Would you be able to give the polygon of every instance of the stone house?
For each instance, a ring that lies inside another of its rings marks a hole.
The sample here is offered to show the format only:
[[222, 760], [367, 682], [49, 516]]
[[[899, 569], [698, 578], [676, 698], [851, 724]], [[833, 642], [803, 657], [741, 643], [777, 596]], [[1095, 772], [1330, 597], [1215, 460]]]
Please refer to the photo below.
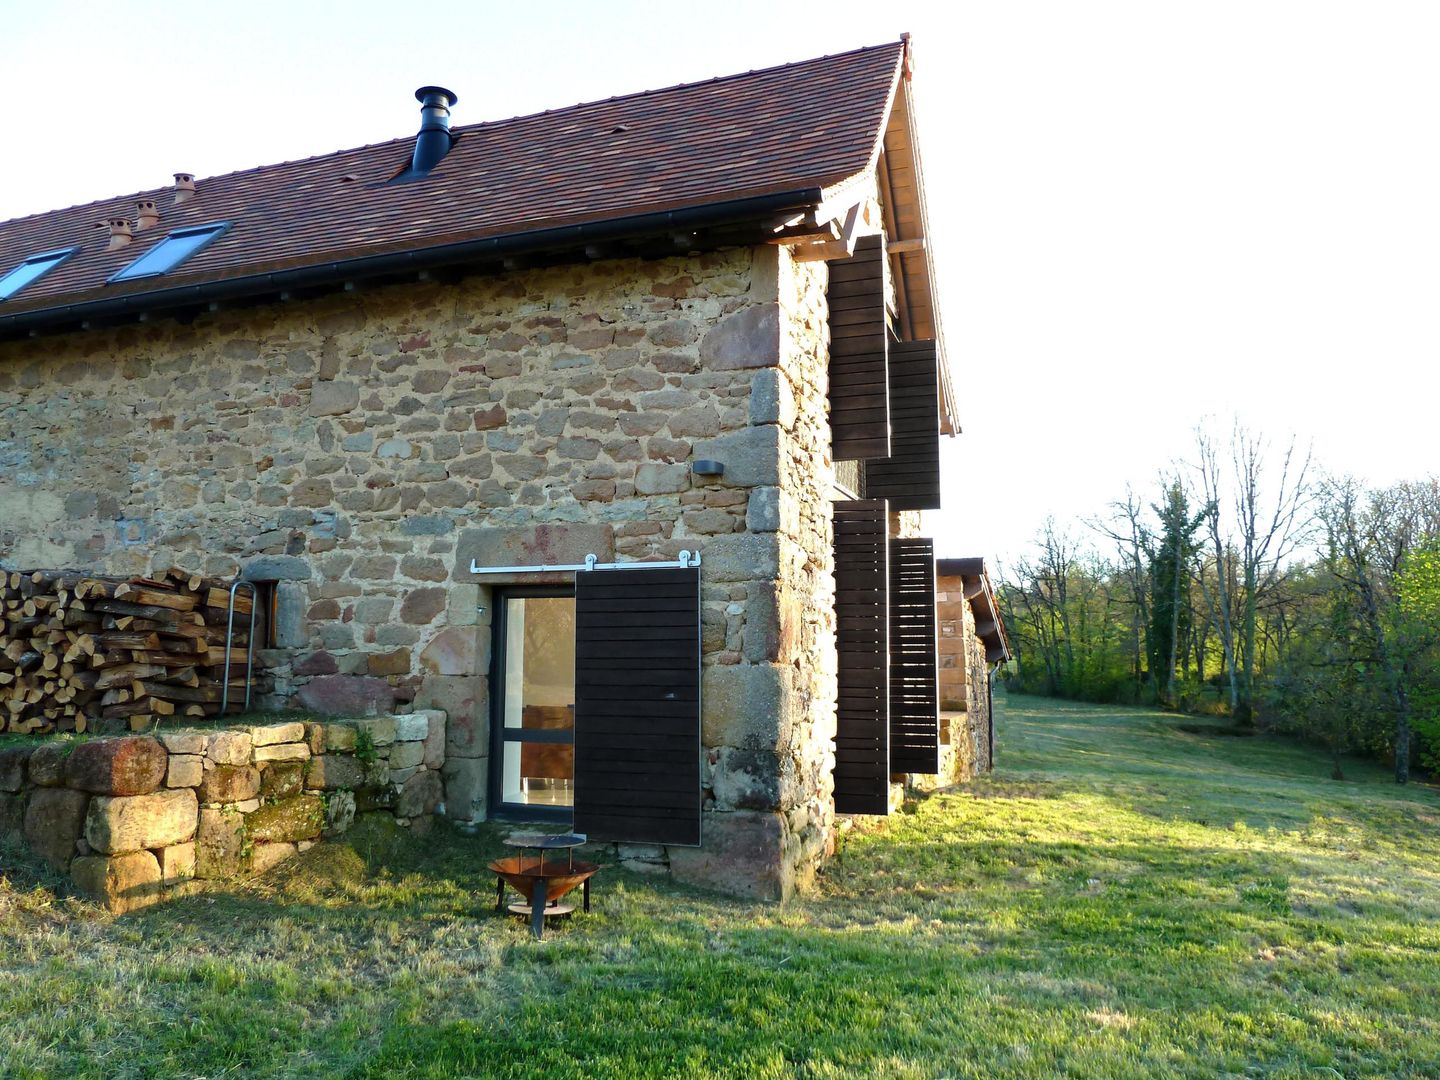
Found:
[[994, 665], [1000, 665], [1010, 658], [1006, 629], [983, 558], [937, 559], [938, 675], [941, 715], [942, 776], [948, 780], [963, 780], [989, 771], [993, 764], [994, 731], [992, 702]]
[[933, 546], [920, 535], [919, 510], [940, 505], [939, 438], [958, 431], [935, 290], [911, 94], [911, 44], [905, 40], [841, 55], [518, 118], [451, 128], [452, 92], [423, 87], [420, 135], [221, 176], [0, 223], [0, 566], [135, 574], [173, 566], [257, 582], [270, 615], [266, 703], [349, 715], [435, 707], [448, 713], [444, 808], [452, 819], [552, 818], [617, 844], [629, 865], [754, 896], [781, 898], [810, 877], [832, 848], [836, 814], [887, 812], [893, 778], [939, 770]]

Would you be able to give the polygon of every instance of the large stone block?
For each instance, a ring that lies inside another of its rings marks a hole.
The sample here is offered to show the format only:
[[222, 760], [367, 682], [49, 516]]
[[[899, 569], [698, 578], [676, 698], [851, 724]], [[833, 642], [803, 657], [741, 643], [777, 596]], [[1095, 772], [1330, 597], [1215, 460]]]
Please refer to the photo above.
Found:
[[276, 800], [300, 794], [306, 785], [305, 764], [298, 761], [268, 763], [261, 771], [260, 795], [267, 800]]
[[698, 848], [670, 847], [669, 852], [672, 876], [678, 881], [745, 898], [775, 901], [787, 899], [794, 891], [794, 873], [786, 858], [785, 823], [781, 815], [765, 812], [735, 811], [726, 813], [712, 812], [704, 814], [702, 824], [702, 846]]
[[28, 762], [28, 777], [31, 784], [48, 787], [61, 785], [64, 781], [65, 763], [75, 744], [57, 741], [44, 743], [37, 747]]
[[[600, 562], [613, 561], [614, 549], [613, 528], [608, 524], [574, 523], [550, 523], [531, 526], [462, 530], [458, 541], [455, 562], [455, 578], [460, 581], [472, 580], [469, 571], [472, 559], [483, 567], [502, 567], [584, 563], [586, 554], [595, 554]], [[495, 578], [488, 575], [484, 583], [494, 583]]]
[[385, 715], [356, 721], [355, 726], [357, 733], [363, 733], [375, 747], [382, 747], [391, 745], [395, 741], [397, 733], [397, 718], [393, 715]]
[[488, 680], [485, 676], [462, 677], [429, 675], [424, 678], [414, 704], [417, 709], [436, 709], [446, 713], [446, 757], [486, 757], [489, 751]]
[[424, 587], [410, 590], [405, 596], [401, 606], [400, 615], [403, 622], [412, 625], [425, 625], [431, 623], [445, 609], [447, 600], [446, 589], [438, 587]]
[[384, 679], [355, 675], [329, 675], [314, 678], [302, 688], [298, 695], [299, 702], [306, 710], [331, 715], [358, 716], [375, 715], [390, 712], [394, 707], [395, 691]]
[[716, 583], [775, 579], [779, 573], [779, 547], [778, 534], [739, 533], [711, 537], [705, 542], [703, 550], [703, 575], [708, 581]]
[[111, 912], [122, 913], [158, 902], [163, 896], [162, 871], [156, 857], [148, 851], [139, 851], [110, 857], [101, 855], [82, 856], [75, 859], [71, 866], [71, 877], [79, 891], [84, 895], [101, 903]]
[[466, 676], [478, 674], [478, 664], [480, 636], [484, 631], [474, 626], [451, 626], [439, 632], [420, 654], [420, 663], [424, 672], [435, 675]]
[[801, 706], [789, 690], [789, 673], [785, 667], [768, 664], [737, 664], [705, 667], [702, 673], [702, 744], [708, 747], [728, 746], [772, 751], [789, 745]]
[[164, 848], [156, 853], [164, 885], [172, 886], [195, 877], [196, 859], [196, 845], [193, 841]]
[[305, 646], [309, 640], [305, 622], [305, 613], [309, 603], [309, 594], [307, 586], [293, 582], [281, 582], [276, 586], [273, 619], [273, 634], [275, 647], [282, 649], [297, 649]]
[[764, 425], [745, 428], [710, 439], [696, 441], [693, 447], [693, 456], [697, 459], [711, 459], [720, 461], [725, 467], [725, 473], [717, 479], [720, 484], [742, 487], [777, 486], [780, 481], [781, 431], [776, 425]]
[[427, 720], [427, 732], [424, 742], [424, 757], [423, 764], [429, 769], [438, 769], [445, 761], [446, 716], [437, 710], [425, 710], [423, 714]]
[[396, 740], [401, 741], [419, 741], [425, 739], [429, 733], [429, 710], [400, 715], [396, 716]]
[[323, 724], [324, 734], [323, 751], [331, 752], [338, 751], [353, 751], [357, 744], [357, 729], [351, 726], [342, 724]]
[[353, 823], [356, 811], [356, 800], [354, 792], [349, 790], [333, 791], [325, 801], [325, 818], [323, 836], [336, 836], [346, 831]]
[[243, 802], [254, 798], [258, 795], [260, 786], [260, 774], [258, 769], [248, 765], [216, 765], [205, 771], [198, 792], [199, 801], [206, 803], [230, 803]]
[[302, 742], [306, 737], [305, 726], [302, 722], [286, 722], [248, 729], [254, 747], [267, 746], [282, 743]]
[[24, 787], [26, 764], [34, 749], [31, 745], [0, 749], [0, 792], [17, 793]]
[[778, 368], [768, 368], [757, 371], [751, 380], [750, 411], [750, 424], [777, 424], [786, 431], [793, 428], [796, 418], [796, 408], [794, 391], [789, 379]]
[[75, 854], [76, 844], [83, 828], [89, 796], [83, 792], [62, 788], [46, 788], [33, 791], [26, 806], [24, 818], [24, 836], [31, 850], [51, 866], [63, 870]]
[[249, 733], [237, 732], [220, 732], [208, 737], [206, 755], [212, 761], [221, 765], [241, 766], [249, 763], [252, 751], [252, 741]]
[[245, 824], [246, 834], [257, 843], [290, 842], [309, 839], [319, 836], [324, 826], [325, 819], [323, 801], [318, 797], [302, 795], [264, 806], [247, 815]]
[[389, 765], [392, 770], [399, 770], [411, 768], [418, 766], [422, 763], [424, 756], [424, 742], [411, 741], [409, 742], [397, 742], [390, 748]]
[[241, 871], [241, 855], [244, 844], [244, 815], [232, 809], [214, 809], [202, 808], [199, 812], [199, 823], [196, 838], [196, 876], [207, 879], [227, 878]]
[[[302, 557], [290, 555], [270, 555], [247, 560], [242, 564], [241, 577], [247, 581], [258, 582], [279, 581], [308, 582], [311, 578], [312, 572], [308, 561]], [[240, 595], [245, 595], [249, 590], [241, 590]], [[237, 626], [241, 623], [237, 616]]]
[[398, 817], [409, 818], [432, 814], [445, 795], [440, 774], [427, 770], [421, 770], [410, 777], [403, 785], [395, 803], [395, 812]]
[[195, 787], [203, 782], [205, 758], [196, 755], [171, 754], [166, 777], [166, 786], [170, 788]]
[[467, 822], [482, 820], [487, 813], [488, 759], [453, 757], [446, 760], [443, 768], [445, 815], [453, 820]]
[[308, 760], [311, 756], [308, 744], [304, 743], [285, 743], [267, 746], [256, 747], [252, 754], [256, 764], [275, 762], [292, 762]]
[[338, 415], [346, 413], [357, 407], [360, 399], [359, 386], [351, 382], [318, 382], [312, 388], [310, 415], [317, 416]]
[[774, 583], [756, 582], [748, 587], [744, 622], [742, 651], [745, 659], [754, 663], [770, 662], [791, 663], [798, 659], [801, 646], [801, 629], [808, 613], [800, 597], [789, 591], [779, 592]]
[[0, 844], [21, 842], [24, 832], [24, 819], [26, 807], [25, 797], [19, 794], [0, 793]]
[[684, 463], [672, 464], [645, 463], [637, 468], [634, 481], [636, 492], [642, 495], [651, 495], [677, 493], [687, 490], [690, 485], [690, 466]]
[[722, 747], [716, 751], [710, 771], [710, 784], [718, 810], [787, 810], [801, 801], [799, 782], [794, 759], [789, 754], [778, 754], [773, 751]]
[[774, 303], [747, 307], [721, 320], [708, 330], [700, 344], [700, 356], [703, 366], [710, 370], [731, 370], [777, 366], [779, 362], [779, 305]]
[[255, 845], [252, 851], [248, 870], [255, 875], [260, 875], [292, 857], [298, 852], [296, 843], [284, 842], [272, 842]]
[[328, 754], [312, 758], [309, 771], [305, 778], [305, 788], [318, 790], [356, 789], [362, 785], [364, 774], [363, 766], [352, 754]]
[[205, 755], [207, 745], [207, 736], [204, 732], [179, 730], [159, 732], [158, 737], [167, 750], [173, 755]]
[[155, 791], [163, 784], [168, 765], [168, 756], [163, 746], [154, 738], [144, 736], [100, 739], [78, 743], [66, 762], [66, 781], [68, 786], [93, 793], [120, 796], [144, 795]]
[[198, 803], [195, 792], [189, 789], [174, 789], [147, 795], [117, 797], [98, 796], [91, 800], [85, 824], [85, 839], [95, 851], [115, 854], [173, 845], [188, 841], [195, 835], [198, 818]]

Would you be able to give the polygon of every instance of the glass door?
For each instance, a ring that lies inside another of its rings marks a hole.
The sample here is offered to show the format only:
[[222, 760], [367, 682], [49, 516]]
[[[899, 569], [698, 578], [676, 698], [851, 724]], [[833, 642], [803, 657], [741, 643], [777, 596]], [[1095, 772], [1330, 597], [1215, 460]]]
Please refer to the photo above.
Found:
[[575, 676], [575, 602], [572, 590], [508, 590], [500, 594], [495, 628], [494, 745], [492, 760], [492, 790], [499, 794], [494, 806], [498, 816], [569, 821], [573, 812]]

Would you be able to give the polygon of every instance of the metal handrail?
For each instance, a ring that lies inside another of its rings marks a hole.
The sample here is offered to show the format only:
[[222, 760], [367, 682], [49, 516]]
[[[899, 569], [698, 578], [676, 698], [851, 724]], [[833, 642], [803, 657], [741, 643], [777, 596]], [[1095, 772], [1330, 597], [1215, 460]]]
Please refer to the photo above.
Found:
[[253, 582], [238, 579], [230, 586], [225, 649], [224, 673], [222, 683], [221, 716], [225, 715], [228, 709], [229, 686], [231, 675], [230, 669], [233, 641], [233, 625], [237, 592], [242, 586], [250, 589], [251, 607], [245, 682], [245, 698], [244, 709], [248, 712], [251, 704], [255, 643], [256, 608], [258, 604], [258, 592]]

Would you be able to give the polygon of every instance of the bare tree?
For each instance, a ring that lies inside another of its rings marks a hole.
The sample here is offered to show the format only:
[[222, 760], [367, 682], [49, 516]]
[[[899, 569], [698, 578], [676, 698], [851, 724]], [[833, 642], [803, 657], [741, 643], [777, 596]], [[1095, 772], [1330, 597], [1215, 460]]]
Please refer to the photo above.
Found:
[[1121, 601], [1129, 610], [1132, 663], [1132, 672], [1138, 700], [1145, 673], [1144, 657], [1148, 654], [1150, 615], [1148, 579], [1154, 537], [1142, 520], [1144, 507], [1139, 498], [1127, 487], [1125, 502], [1111, 502], [1109, 518], [1089, 521], [1090, 527], [1114, 543], [1118, 555], [1121, 575], [1129, 587], [1129, 602]]
[[[1207, 529], [1217, 567], [1216, 594], [1210, 607], [1217, 614], [1229, 681], [1232, 712], [1239, 721], [1249, 722], [1253, 712], [1258, 613], [1263, 602], [1283, 584], [1287, 570], [1308, 533], [1311, 520], [1310, 453], [1298, 453], [1293, 437], [1279, 457], [1278, 469], [1267, 465], [1270, 447], [1266, 437], [1251, 433], [1237, 422], [1231, 432], [1229, 489], [1230, 521], [1220, 512], [1227, 495], [1218, 451], [1205, 429], [1197, 431], [1199, 463], [1197, 468], [1208, 510]], [[1227, 556], [1234, 554], [1235, 582], [1226, 571]]]

